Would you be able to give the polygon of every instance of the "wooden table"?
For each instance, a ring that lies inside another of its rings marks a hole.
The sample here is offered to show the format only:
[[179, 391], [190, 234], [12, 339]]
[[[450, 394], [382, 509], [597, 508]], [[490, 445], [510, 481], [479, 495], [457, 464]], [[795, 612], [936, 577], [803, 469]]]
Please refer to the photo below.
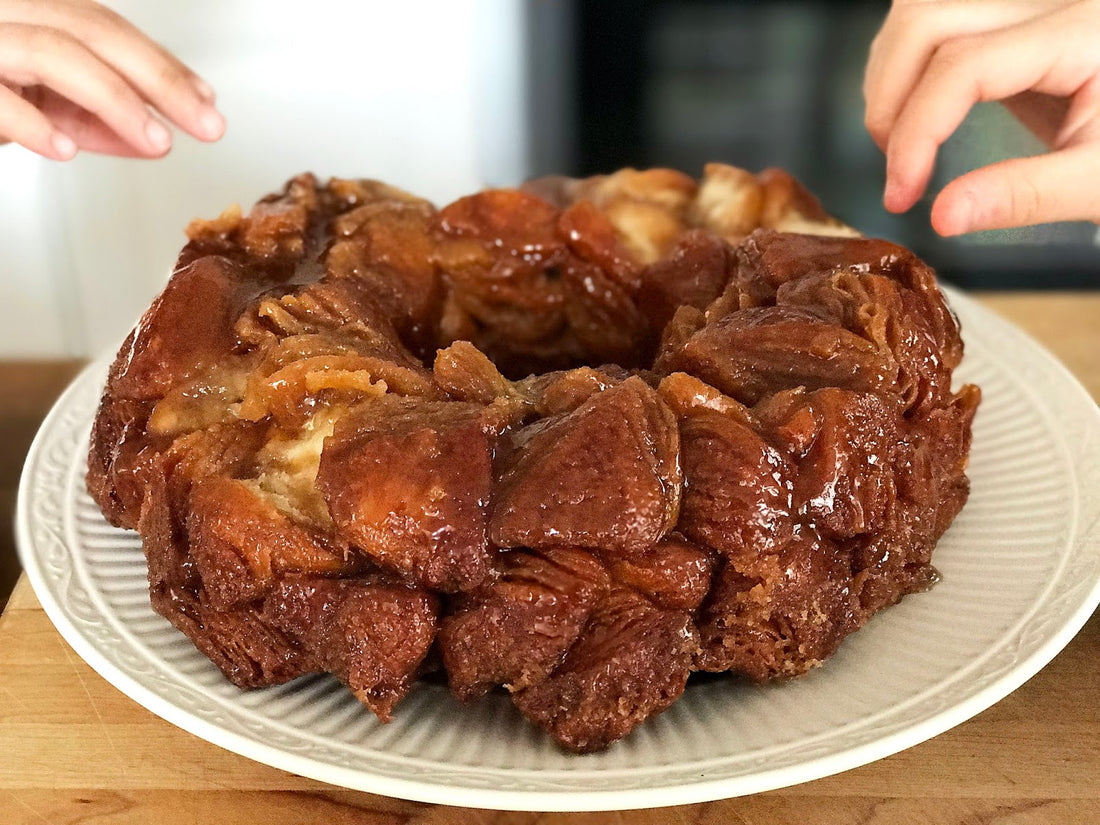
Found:
[[[794, 823], [888, 825], [958, 823], [1083, 825], [1100, 822], [1100, 612], [1040, 674], [993, 707], [948, 732], [899, 754], [845, 773], [779, 791], [711, 803], [622, 814], [534, 814], [468, 810], [420, 804], [339, 789], [273, 769], [215, 747], [159, 719], [117, 691], [80, 660], [54, 630], [23, 577], [0, 620], [0, 823], [19, 823], [271, 823], [477, 823], [501, 825], [583, 823]], [[1041, 339], [1100, 399], [1100, 292], [1088, 294], [979, 294], [980, 300]], [[25, 421], [27, 397], [40, 398], [39, 417], [62, 377], [73, 373], [73, 364], [52, 365], [45, 371], [0, 364], [0, 383], [18, 374], [24, 382], [19, 410], [0, 413], [2, 442]], [[6, 479], [21, 458], [3, 452]]]

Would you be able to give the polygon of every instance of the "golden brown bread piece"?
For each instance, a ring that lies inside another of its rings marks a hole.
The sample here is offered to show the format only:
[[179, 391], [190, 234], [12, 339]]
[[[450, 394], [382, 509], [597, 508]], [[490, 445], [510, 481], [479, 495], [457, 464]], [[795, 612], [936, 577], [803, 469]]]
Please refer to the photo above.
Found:
[[709, 164], [700, 181], [671, 170], [626, 170], [585, 180], [551, 179], [471, 195], [441, 209], [384, 183], [299, 176], [252, 208], [193, 223], [173, 276], [118, 353], [92, 431], [87, 486], [111, 523], [139, 530], [148, 561], [151, 602], [242, 688], [274, 684], [311, 672], [331, 672], [384, 720], [427, 668], [440, 667], [456, 695], [468, 701], [502, 685], [525, 715], [568, 750], [600, 750], [676, 700], [693, 671], [729, 671], [755, 680], [796, 676], [824, 661], [878, 610], [935, 582], [931, 549], [967, 499], [966, 464], [978, 389], [950, 387], [962, 350], [959, 330], [930, 269], [904, 248], [861, 236], [832, 217], [789, 174]]

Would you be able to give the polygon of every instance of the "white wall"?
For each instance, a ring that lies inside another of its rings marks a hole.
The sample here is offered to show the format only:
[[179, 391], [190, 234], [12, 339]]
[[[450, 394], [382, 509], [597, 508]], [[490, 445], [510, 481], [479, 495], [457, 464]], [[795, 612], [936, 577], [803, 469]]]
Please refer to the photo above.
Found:
[[95, 355], [116, 345], [162, 284], [184, 239], [182, 228], [195, 216], [212, 217], [234, 201], [246, 206], [296, 173], [380, 178], [442, 203], [486, 185], [515, 183], [526, 175], [528, 146], [524, 117], [523, 4], [518, 0], [404, 0], [397, 2], [230, 0], [119, 0], [110, 4], [186, 61], [214, 86], [229, 128], [222, 141], [208, 146], [179, 133], [167, 159], [140, 161], [82, 155], [65, 165], [44, 161], [15, 146], [0, 147], [0, 356]]

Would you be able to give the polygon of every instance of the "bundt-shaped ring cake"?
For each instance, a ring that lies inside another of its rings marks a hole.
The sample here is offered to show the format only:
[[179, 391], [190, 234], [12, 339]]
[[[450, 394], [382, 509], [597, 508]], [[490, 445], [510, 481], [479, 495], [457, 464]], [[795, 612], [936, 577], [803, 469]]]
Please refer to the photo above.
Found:
[[876, 611], [934, 583], [931, 550], [968, 497], [965, 471], [978, 389], [950, 385], [963, 351], [958, 329], [929, 267], [898, 245], [862, 237], [829, 216], [788, 174], [711, 164], [699, 181], [670, 170], [625, 171], [588, 179], [546, 179], [465, 197], [441, 209], [381, 182], [298, 177], [251, 209], [193, 223], [172, 277], [119, 350], [92, 429], [87, 486], [111, 523], [139, 531], [148, 562], [151, 602], [239, 687], [271, 686], [314, 671], [334, 674], [383, 721], [420, 678], [441, 679], [465, 702], [504, 686], [520, 711], [570, 751], [601, 750], [677, 699], [693, 671], [732, 672], [757, 681], [798, 675], [823, 662]]

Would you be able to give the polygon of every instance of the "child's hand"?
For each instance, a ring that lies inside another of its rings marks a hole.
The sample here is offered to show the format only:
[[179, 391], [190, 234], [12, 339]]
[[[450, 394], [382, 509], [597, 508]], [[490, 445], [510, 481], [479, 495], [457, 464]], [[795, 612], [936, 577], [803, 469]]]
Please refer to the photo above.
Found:
[[11, 140], [50, 159], [68, 160], [81, 150], [133, 157], [160, 157], [171, 148], [172, 135], [153, 110], [196, 138], [212, 142], [224, 133], [225, 121], [215, 108], [213, 91], [182, 63], [117, 14], [89, 0], [0, 0], [0, 143]]
[[1092, 0], [897, 0], [871, 48], [864, 84], [867, 129], [888, 158], [884, 205], [893, 212], [905, 212], [922, 196], [930, 180], [937, 151], [978, 101], [1000, 101], [1051, 147], [1051, 152], [1034, 157], [1011, 159], [969, 172], [950, 182], [936, 197], [931, 216], [933, 227], [943, 235], [1064, 220], [1100, 220], [1100, 40], [1100, 2]]

